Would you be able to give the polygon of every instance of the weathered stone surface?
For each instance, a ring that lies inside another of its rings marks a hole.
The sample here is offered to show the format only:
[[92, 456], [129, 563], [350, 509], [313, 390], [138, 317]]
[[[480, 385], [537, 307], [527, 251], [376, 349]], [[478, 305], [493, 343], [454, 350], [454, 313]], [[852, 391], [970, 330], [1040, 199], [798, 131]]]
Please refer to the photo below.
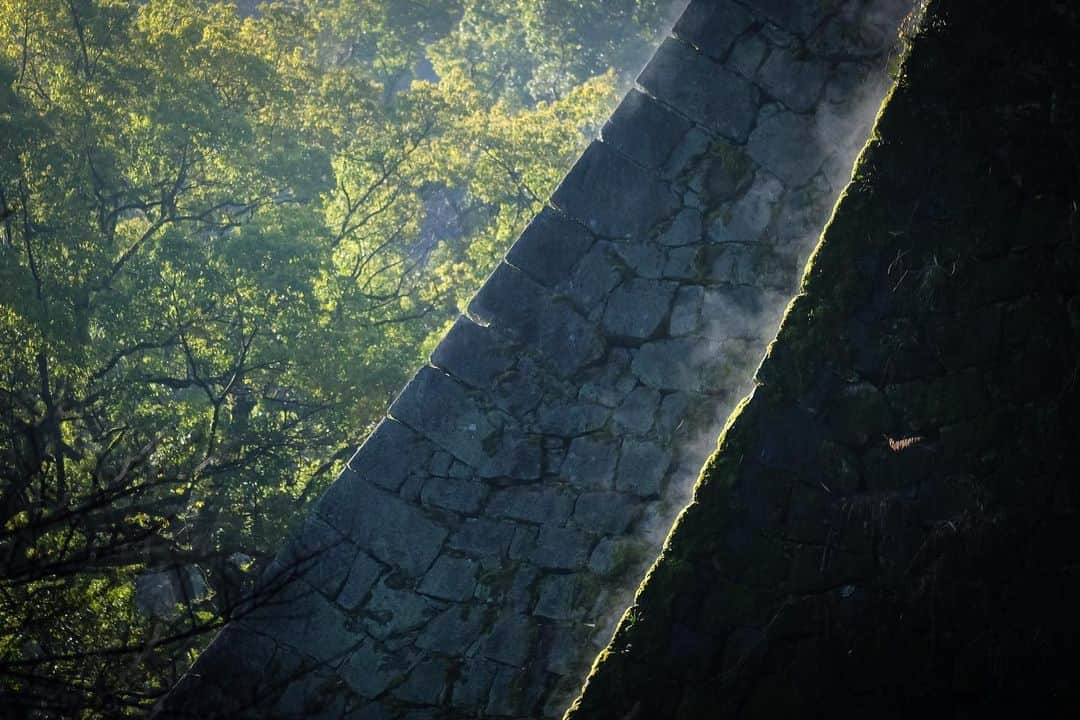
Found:
[[493, 494], [486, 508], [486, 513], [493, 517], [501, 517], [538, 523], [562, 523], [569, 517], [573, 504], [573, 499], [570, 494], [556, 487], [544, 486], [540, 487], [521, 487], [509, 488], [497, 491]]
[[739, 142], [745, 141], [757, 115], [759, 92], [753, 84], [696, 52], [680, 41], [670, 38], [663, 43], [638, 79], [638, 83], [659, 100], [683, 113], [693, 120], [729, 139]]
[[467, 519], [453, 535], [448, 540], [448, 547], [481, 558], [499, 558], [505, 555], [515, 530], [511, 524], [490, 520], [482, 517], [475, 519]]
[[759, 121], [749, 139], [748, 153], [759, 163], [791, 187], [798, 187], [806, 183], [819, 169], [823, 160], [813, 118], [788, 112], [777, 112]]
[[672, 283], [637, 279], [627, 280], [610, 294], [603, 317], [603, 329], [608, 335], [636, 339], [646, 339], [655, 335], [667, 317], [676, 286]]
[[[347, 463], [348, 470], [366, 480], [390, 491], [397, 491], [415, 468], [414, 464], [418, 456], [427, 456], [431, 451], [431, 447], [423, 438], [399, 423], [388, 418], [382, 420], [364, 443]], [[334, 495], [334, 488], [331, 488], [326, 495]]]
[[541, 580], [538, 600], [534, 611], [535, 615], [551, 619], [560, 620], [569, 619], [573, 611], [573, 602], [577, 583], [575, 575], [565, 574], [549, 575]]
[[784, 186], [776, 177], [767, 172], [759, 171], [754, 178], [754, 182], [744, 195], [721, 212], [710, 225], [708, 233], [710, 241], [718, 243], [736, 242], [741, 243], [752, 243], [760, 241], [773, 219], [778, 204], [783, 194]]
[[378, 582], [372, 591], [370, 599], [365, 608], [368, 617], [364, 620], [364, 625], [369, 634], [381, 641], [421, 627], [441, 609], [441, 605], [417, 593], [411, 586], [403, 585], [400, 578], [393, 576], [387, 576]]
[[352, 691], [364, 698], [374, 698], [382, 693], [409, 668], [410, 663], [399, 655], [385, 652], [378, 648], [374, 640], [366, 637], [359, 646], [345, 661], [339, 670], [339, 674]]
[[794, 112], [803, 113], [811, 111], [817, 104], [825, 84], [827, 66], [824, 61], [805, 57], [790, 49], [778, 49], [771, 53], [758, 70], [755, 77], [760, 87], [769, 95]]
[[586, 255], [570, 277], [558, 286], [558, 292], [568, 297], [579, 311], [588, 313], [602, 303], [609, 293], [620, 281], [622, 277], [619, 267], [619, 261], [611, 243], [597, 242]]
[[534, 348], [549, 362], [565, 375], [573, 373], [602, 354], [605, 345], [596, 332], [583, 318], [564, 302], [560, 302], [547, 291], [524, 275], [521, 271], [504, 263], [496, 269], [469, 305], [470, 314]]
[[482, 656], [513, 667], [519, 667], [527, 663], [535, 634], [536, 628], [529, 616], [517, 613], [508, 613], [501, 616], [494, 624], [489, 635], [482, 648]]
[[463, 601], [471, 598], [476, 584], [476, 577], [479, 567], [477, 561], [471, 559], [443, 556], [438, 558], [423, 579], [419, 587], [420, 592], [440, 599], [454, 601]]
[[841, 3], [837, 0], [822, 0], [818, 2], [790, 2], [786, 0], [755, 0], [752, 6], [754, 12], [777, 25], [787, 31], [804, 37], [810, 34], [824, 18]]
[[550, 435], [571, 437], [595, 431], [603, 427], [611, 414], [609, 409], [602, 406], [586, 403], [579, 399], [568, 399], [543, 405], [536, 414], [536, 419], [531, 427], [540, 432]]
[[759, 67], [770, 51], [769, 44], [760, 34], [749, 34], [739, 39], [735, 44], [728, 59], [728, 65], [737, 73], [748, 78], [753, 78], [756, 74]]
[[676, 36], [690, 43], [714, 59], [721, 60], [725, 58], [733, 43], [754, 21], [753, 16], [742, 6], [731, 0], [693, 0], [688, 6], [675, 25], [673, 31]]
[[700, 210], [692, 208], [684, 208], [675, 217], [670, 227], [659, 236], [659, 243], [671, 247], [681, 247], [699, 244], [702, 237], [703, 223]]
[[641, 386], [636, 388], [625, 398], [616, 411], [614, 416], [617, 427], [630, 432], [641, 434], [646, 433], [652, 428], [655, 414], [660, 402], [660, 393], [654, 389]]
[[464, 661], [461, 672], [453, 686], [452, 703], [454, 707], [465, 708], [475, 711], [485, 705], [487, 700], [492, 681], [499, 667], [496, 663], [487, 660], [476, 658], [469, 658]]
[[507, 262], [523, 271], [539, 283], [548, 287], [554, 287], [568, 276], [571, 270], [588, 251], [594, 242], [593, 236], [579, 223], [571, 220], [550, 207], [545, 207], [530, 223], [507, 253]]
[[432, 364], [473, 387], [486, 389], [498, 378], [512, 368], [521, 350], [512, 342], [490, 329], [478, 325], [468, 318], [459, 317], [432, 354]]
[[686, 358], [697, 358], [704, 353], [700, 342], [690, 338], [661, 339], [646, 343], [638, 351], [632, 363], [633, 371], [644, 384], [663, 390], [686, 390], [696, 392], [705, 388], [700, 368], [694, 363], [685, 363]]
[[535, 547], [529, 558], [538, 566], [544, 568], [569, 570], [581, 567], [584, 563], [591, 547], [591, 539], [586, 533], [573, 529], [545, 525], [540, 528]]
[[455, 604], [448, 607], [436, 616], [426, 625], [417, 638], [416, 645], [422, 649], [435, 651], [448, 656], [461, 656], [473, 644], [485, 624], [485, 611], [482, 606], [466, 604]]
[[487, 486], [479, 481], [432, 477], [424, 485], [420, 493], [420, 499], [425, 505], [457, 511], [468, 514], [474, 514], [480, 507], [488, 492]]
[[424, 435], [463, 461], [477, 469], [482, 477], [503, 476], [533, 479], [540, 475], [540, 450], [537, 440], [525, 437], [521, 430], [509, 424], [509, 418], [495, 417], [477, 403], [464, 387], [439, 370], [428, 367], [421, 369], [389, 408], [391, 415]]
[[609, 238], [631, 238], [643, 236], [654, 225], [672, 214], [678, 208], [678, 199], [660, 178], [644, 170], [601, 142], [593, 142], [588, 148], [552, 196], [552, 203], [598, 235]]
[[347, 578], [337, 598], [337, 603], [348, 610], [354, 610], [362, 604], [371, 588], [384, 570], [383, 566], [366, 554], [361, 552], [356, 555], [348, 572]]
[[686, 119], [672, 112], [636, 89], [632, 89], [624, 98], [602, 130], [602, 140], [633, 160], [653, 170], [661, 169], [693, 125]]
[[448, 531], [428, 519], [421, 511], [402, 500], [379, 489], [358, 477], [347, 478], [344, 474], [319, 502], [317, 511], [330, 523], [355, 541], [357, 545], [384, 563], [400, 568], [410, 575], [417, 576], [426, 570], [437, 553]]
[[696, 332], [699, 326], [699, 318], [704, 290], [699, 286], [686, 286], [680, 288], [675, 298], [669, 323], [669, 336], [676, 337], [687, 335]]
[[561, 475], [574, 486], [583, 489], [606, 489], [611, 487], [614, 470], [618, 459], [618, 444], [610, 438], [594, 435], [575, 438], [571, 443], [561, 469]]
[[662, 489], [661, 484], [671, 460], [671, 451], [656, 442], [629, 440], [623, 442], [623, 449], [616, 477], [615, 486], [619, 491], [645, 497], [658, 495]]
[[410, 703], [431, 705], [439, 703], [446, 689], [446, 682], [450, 669], [449, 663], [445, 660], [437, 658], [421, 661], [411, 671], [404, 682], [392, 691], [395, 697]]
[[621, 493], [606, 491], [585, 492], [580, 495], [576, 503], [572, 520], [576, 526], [589, 532], [607, 535], [623, 533], [638, 516], [640, 512], [638, 498]]

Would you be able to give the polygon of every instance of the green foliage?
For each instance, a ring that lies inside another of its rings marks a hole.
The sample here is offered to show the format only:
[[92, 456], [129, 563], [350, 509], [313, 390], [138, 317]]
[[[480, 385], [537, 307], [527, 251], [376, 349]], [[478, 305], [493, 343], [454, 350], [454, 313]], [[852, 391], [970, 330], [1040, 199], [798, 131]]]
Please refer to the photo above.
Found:
[[[317, 495], [556, 183], [615, 102], [617, 85], [640, 61], [663, 19], [655, 2], [522, 2], [518, 0], [266, 2], [251, 12], [204, 0], [7, 0], [0, 9], [0, 410], [4, 417], [0, 469], [0, 706], [37, 704], [39, 714], [99, 716], [137, 713], [180, 674], [209, 631], [225, 620], [306, 503]], [[149, 569], [194, 563], [204, 571], [211, 588], [174, 617], [153, 617], [136, 610], [134, 581]], [[228, 560], [236, 551], [255, 558], [254, 564]]]

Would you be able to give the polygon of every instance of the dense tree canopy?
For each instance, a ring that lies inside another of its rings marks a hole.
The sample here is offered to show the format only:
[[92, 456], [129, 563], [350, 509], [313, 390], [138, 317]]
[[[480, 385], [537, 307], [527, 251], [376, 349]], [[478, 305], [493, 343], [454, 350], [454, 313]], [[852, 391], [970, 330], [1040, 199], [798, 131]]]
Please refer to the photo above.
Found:
[[[305, 503], [319, 492], [577, 155], [658, 33], [666, 6], [654, 0], [324, 0], [230, 4], [191, 0], [8, 0], [0, 5], [0, 607], [0, 707], [47, 716], [137, 714], [174, 680], [247, 589]], [[191, 601], [153, 613], [136, 601], [137, 586], [164, 568], [179, 568]]]

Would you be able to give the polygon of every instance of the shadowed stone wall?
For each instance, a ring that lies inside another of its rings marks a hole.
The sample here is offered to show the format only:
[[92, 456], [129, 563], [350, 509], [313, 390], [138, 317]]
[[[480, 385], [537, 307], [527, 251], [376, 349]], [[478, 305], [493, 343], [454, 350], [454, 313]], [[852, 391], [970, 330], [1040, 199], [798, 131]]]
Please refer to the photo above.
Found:
[[889, 80], [885, 68], [909, 3], [902, 0], [823, 2], [693, 0], [605, 127], [472, 302], [325, 495], [264, 580], [269, 585], [302, 571], [274, 600], [225, 628], [168, 700], [165, 715], [389, 718], [561, 716], [659, 546], [735, 401], [742, 397], [852, 165]]
[[1075, 656], [1080, 638], [1080, 459], [1080, 121], [1080, 9], [1068, 3], [970, 3], [934, 0], [888, 101], [756, 379], [755, 390], [729, 424], [693, 495], [567, 720], [629, 720], [651, 718], [889, 718], [1072, 717], [1080, 705]]

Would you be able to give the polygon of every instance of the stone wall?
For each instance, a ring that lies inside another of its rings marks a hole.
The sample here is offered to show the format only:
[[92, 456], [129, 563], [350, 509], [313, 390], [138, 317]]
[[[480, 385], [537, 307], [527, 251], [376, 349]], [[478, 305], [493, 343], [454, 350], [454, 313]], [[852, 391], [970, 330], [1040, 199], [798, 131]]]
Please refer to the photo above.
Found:
[[859, 150], [887, 85], [886, 65], [909, 3], [903, 0], [824, 2], [693, 0], [605, 127], [490, 278], [345, 469], [264, 579], [268, 587], [301, 571], [275, 598], [226, 628], [171, 695], [163, 714], [381, 718], [554, 717], [562, 714], [671, 525], [734, 403], [750, 389], [752, 375]]
[[1080, 68], [1075, 49], [1080, 10], [1065, 3], [960, 3], [936, 0], [929, 5], [922, 30], [807, 271], [802, 287], [759, 370], [755, 390], [727, 427], [687, 507], [567, 719], [784, 717], [881, 718], [1069, 717], [1080, 707], [1074, 657], [1080, 636], [1080, 462], [1075, 449], [1080, 432]]

